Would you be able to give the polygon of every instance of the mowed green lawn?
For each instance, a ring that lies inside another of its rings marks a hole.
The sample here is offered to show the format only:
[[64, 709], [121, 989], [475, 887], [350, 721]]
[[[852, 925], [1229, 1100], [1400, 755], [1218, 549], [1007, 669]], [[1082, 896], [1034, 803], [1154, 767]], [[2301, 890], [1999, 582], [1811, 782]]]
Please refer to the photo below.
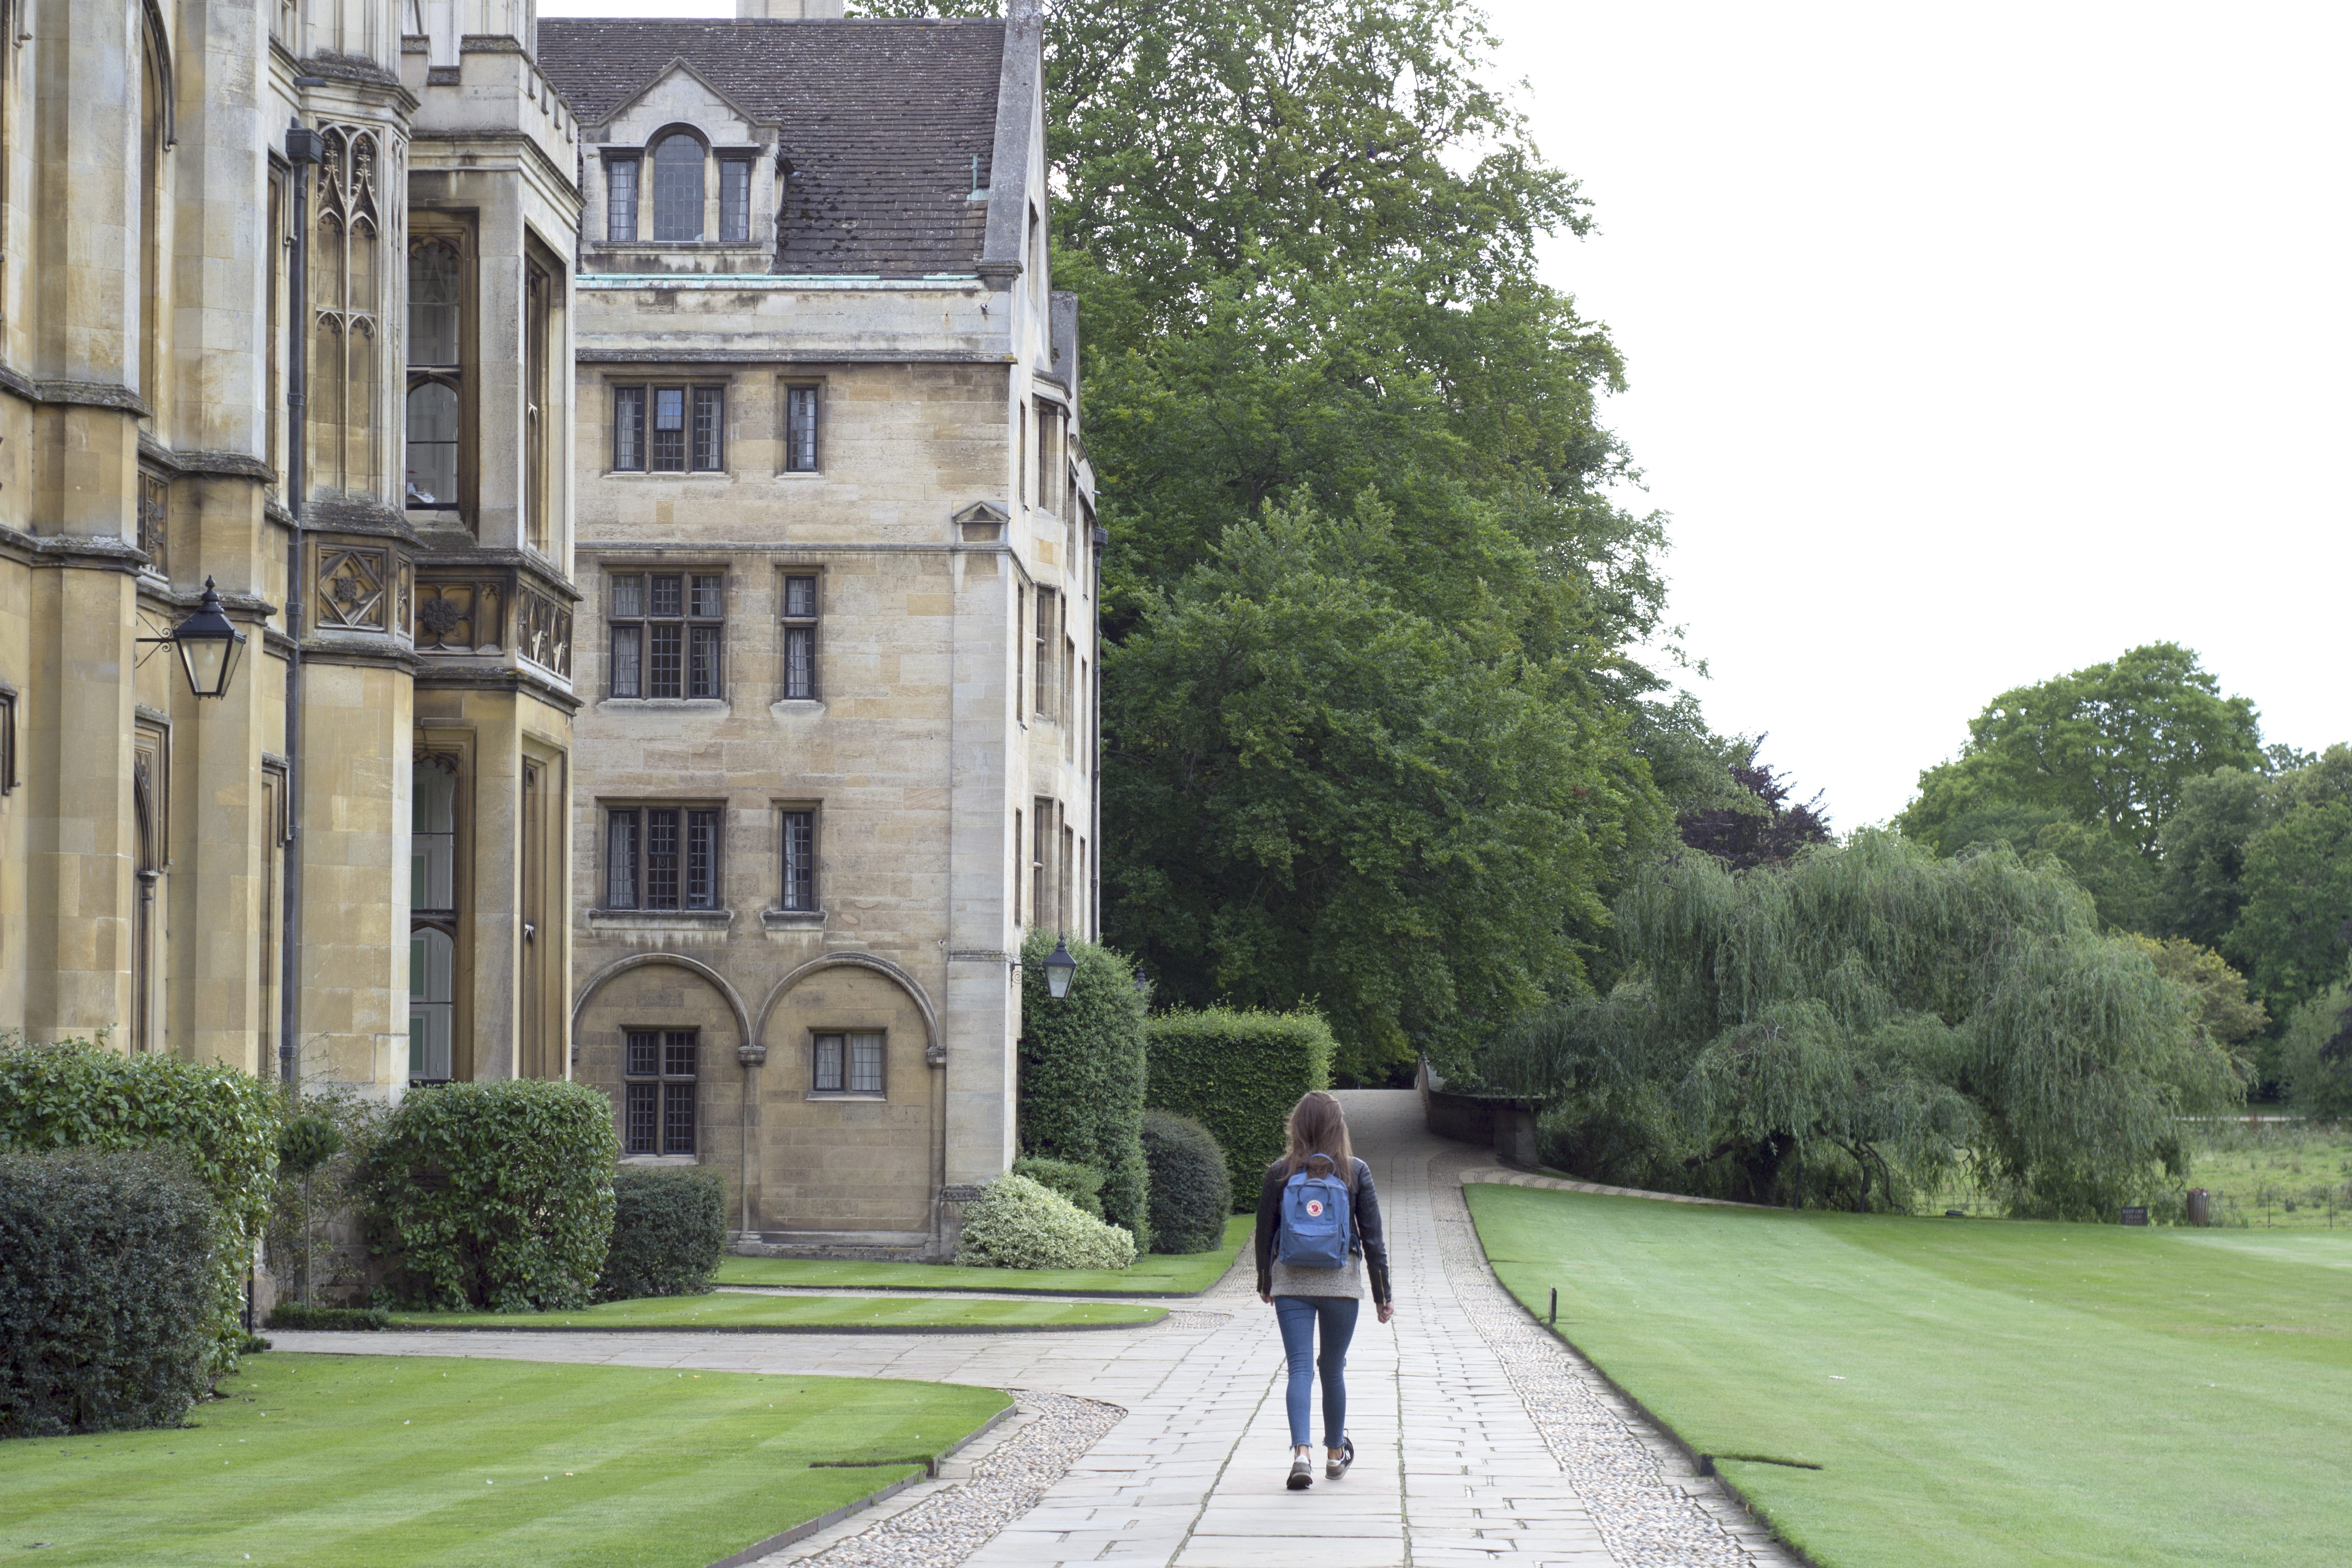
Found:
[[[1010, 1403], [1002, 1392], [915, 1382], [677, 1372], [460, 1359], [277, 1354], [250, 1357], [222, 1399], [198, 1405], [193, 1428], [0, 1443], [0, 1563], [158, 1568], [698, 1568], [913, 1473]], [[898, 1460], [876, 1468], [810, 1468], [812, 1460]]]
[[[1559, 1332], [1699, 1451], [1721, 1457], [1718, 1467], [1793, 1541], [1830, 1568], [2000, 1568], [2011, 1564], [2336, 1568], [2352, 1562], [2352, 1489], [2344, 1479], [2352, 1441], [2352, 1235], [1790, 1214], [1481, 1185], [1467, 1194], [1487, 1254], [1508, 1289], [1538, 1313], [1559, 1287]], [[1755, 1458], [1817, 1464], [1811, 1471]]]
[[715, 1277], [719, 1284], [817, 1287], [860, 1289], [969, 1290], [1057, 1294], [1193, 1295], [1214, 1285], [1249, 1237], [1255, 1222], [1251, 1215], [1229, 1218], [1223, 1244], [1217, 1250], [1195, 1254], [1146, 1254], [1127, 1270], [1034, 1270], [899, 1263], [835, 1262], [783, 1258], [727, 1258]]
[[707, 1295], [625, 1300], [568, 1311], [536, 1313], [394, 1313], [394, 1328], [542, 1329], [560, 1327], [612, 1330], [701, 1329], [757, 1330], [896, 1329], [910, 1331], [948, 1329], [1066, 1328], [1111, 1325], [1138, 1326], [1165, 1318], [1165, 1308], [1123, 1302], [858, 1297], [776, 1297], [720, 1291]]

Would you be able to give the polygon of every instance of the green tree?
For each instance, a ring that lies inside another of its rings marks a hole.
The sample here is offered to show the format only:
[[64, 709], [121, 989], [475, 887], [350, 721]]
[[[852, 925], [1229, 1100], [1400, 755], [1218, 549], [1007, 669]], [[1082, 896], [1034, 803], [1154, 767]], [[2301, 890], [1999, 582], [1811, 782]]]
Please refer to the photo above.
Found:
[[2151, 929], [2156, 917], [2158, 880], [2156, 867], [2118, 833], [2109, 828], [2063, 821], [2045, 825], [2032, 838], [2033, 858], [2047, 857], [2060, 863], [2091, 898], [2103, 926], [2112, 931], [2142, 931]]
[[1906, 834], [1939, 841], [1944, 825], [1969, 811], [1998, 803], [2048, 808], [2118, 831], [2141, 853], [2154, 853], [2163, 823], [2179, 800], [2187, 781], [2225, 766], [2254, 770], [2264, 765], [2257, 711], [2245, 698], [2224, 698], [2192, 650], [2166, 642], [2134, 648], [2115, 660], [2000, 694], [1973, 721], [1959, 756], [1922, 773], [1918, 797], [1898, 820]]
[[1139, 1252], [1150, 1248], [1148, 1176], [1139, 1131], [1145, 1109], [1146, 1062], [1142, 1024], [1144, 1005], [1132, 982], [1133, 961], [1108, 948], [1083, 942], [1069, 944], [1077, 966], [1065, 998], [1052, 998], [1044, 963], [1060, 940], [1058, 934], [1034, 928], [1024, 942], [1021, 961], [1023, 1030], [1019, 1044], [1019, 1139], [1024, 1155], [1086, 1164], [1102, 1176], [1099, 1198], [1103, 1219], [1131, 1231]]
[[2283, 1017], [2342, 974], [2347, 946], [2352, 944], [2352, 799], [2306, 798], [2251, 839], [2244, 855], [2245, 906], [2223, 949], [2246, 964], [2254, 989], [2274, 1015]]
[[2340, 1121], [2352, 1118], [2352, 978], [2346, 979], [2305, 1001], [2290, 1017], [2281, 1048], [2283, 1073], [2292, 1101], [2305, 1114], [2315, 1119]]
[[1617, 715], [1560, 700], [1559, 672], [1524, 656], [1496, 621], [1446, 624], [1391, 586], [1399, 541], [1384, 508], [1367, 499], [1342, 521], [1301, 503], [1235, 529], [1107, 656], [1106, 814], [1129, 838], [1110, 888], [1109, 922], [1132, 939], [1169, 1003], [1321, 1008], [1340, 1043], [1339, 1077], [1375, 1082], [1418, 1047], [1453, 1070], [1480, 1037], [1580, 977], [1580, 947], [1596, 939], [1608, 913], [1595, 892], [1633, 838], [1656, 836], [1664, 812]]
[[2158, 939], [2135, 933], [2127, 940], [2148, 958], [2159, 973], [2180, 988], [2189, 998], [2192, 1016], [2210, 1040], [2225, 1049], [2232, 1051], [2264, 1030], [2271, 1020], [2262, 1003], [2249, 996], [2247, 980], [2217, 952], [2179, 937]]
[[2164, 924], [2169, 931], [2200, 945], [2218, 948], [2231, 931], [2244, 906], [2244, 851], [2270, 816], [2270, 782], [2256, 773], [2242, 767], [2223, 767], [2184, 783], [2177, 807], [2160, 829], [2161, 870], [2159, 893]]
[[2188, 996], [2134, 943], [2100, 935], [2087, 898], [2054, 867], [2032, 868], [2004, 848], [1941, 860], [1899, 835], [1866, 830], [1778, 868], [1733, 874], [1711, 858], [1685, 853], [1648, 865], [1620, 900], [1616, 931], [1636, 975], [1602, 998], [1572, 1000], [1504, 1037], [1485, 1056], [1490, 1082], [1555, 1098], [1555, 1133], [1570, 1167], [1611, 1180], [1636, 1176], [1751, 1200], [1903, 1207], [1908, 1190], [1962, 1160], [2018, 1214], [2091, 1217], [2186, 1169], [2177, 1118], [2233, 1105], [2242, 1090], [2230, 1055], [2191, 1019]]

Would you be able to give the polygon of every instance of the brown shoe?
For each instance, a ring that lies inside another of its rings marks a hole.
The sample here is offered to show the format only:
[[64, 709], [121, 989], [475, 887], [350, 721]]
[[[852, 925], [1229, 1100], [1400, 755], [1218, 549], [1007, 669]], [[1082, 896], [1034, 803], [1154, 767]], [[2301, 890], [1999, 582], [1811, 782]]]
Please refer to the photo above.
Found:
[[1311, 1461], [1305, 1458], [1296, 1458], [1292, 1464], [1287, 1481], [1287, 1489], [1293, 1490], [1302, 1490], [1309, 1488], [1313, 1480]]

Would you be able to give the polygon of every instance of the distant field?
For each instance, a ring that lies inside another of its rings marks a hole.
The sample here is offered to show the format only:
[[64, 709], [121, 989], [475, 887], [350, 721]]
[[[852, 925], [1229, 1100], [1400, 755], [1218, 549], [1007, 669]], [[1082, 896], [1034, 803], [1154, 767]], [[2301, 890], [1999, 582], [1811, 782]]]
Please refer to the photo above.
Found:
[[2352, 1449], [2352, 1232], [2151, 1228], [1740, 1210], [1480, 1184], [1466, 1190], [1481, 1237], [1504, 1284], [1536, 1311], [1559, 1289], [1559, 1332], [1724, 1471], [1786, 1534], [1829, 1568], [2336, 1568], [2352, 1562], [2352, 1489], [2344, 1485], [2343, 1456]]
[[709, 1295], [625, 1300], [568, 1311], [539, 1313], [395, 1313], [393, 1327], [414, 1329], [530, 1329], [562, 1328], [657, 1331], [665, 1328], [750, 1330], [784, 1328], [812, 1330], [1070, 1328], [1116, 1324], [1139, 1326], [1166, 1317], [1165, 1308], [1125, 1302], [937, 1299], [916, 1297], [782, 1297], [718, 1291]]
[[789, 1258], [727, 1258], [716, 1277], [720, 1285], [799, 1286], [856, 1289], [959, 1290], [1007, 1292], [1190, 1295], [1205, 1290], [1221, 1278], [1251, 1232], [1255, 1218], [1239, 1215], [1229, 1220], [1222, 1246], [1216, 1251], [1196, 1254], [1148, 1254], [1126, 1270], [1026, 1270], [888, 1262], [838, 1262]]
[[[2352, 1231], [2352, 1128], [2265, 1117], [2260, 1121], [2228, 1119], [2191, 1124], [2192, 1167], [2189, 1185], [2206, 1187], [2211, 1195], [2214, 1226]], [[1921, 1197], [1920, 1211], [1933, 1215], [1956, 1207], [1972, 1215], [1999, 1215], [2002, 1205], [1961, 1184], [1954, 1184]]]

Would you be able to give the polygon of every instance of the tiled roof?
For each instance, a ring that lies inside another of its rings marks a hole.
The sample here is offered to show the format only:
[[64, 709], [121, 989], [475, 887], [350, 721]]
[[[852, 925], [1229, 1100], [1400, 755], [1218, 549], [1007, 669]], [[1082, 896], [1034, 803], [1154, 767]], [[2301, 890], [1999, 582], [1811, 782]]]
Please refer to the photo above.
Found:
[[970, 271], [982, 250], [986, 204], [969, 201], [976, 155], [980, 187], [989, 184], [1004, 35], [1002, 22], [987, 20], [750, 22], [718, 20], [542, 18], [538, 25], [538, 60], [583, 125], [596, 127], [680, 58], [748, 112], [781, 126], [782, 151], [793, 168], [774, 271], [906, 276]]

